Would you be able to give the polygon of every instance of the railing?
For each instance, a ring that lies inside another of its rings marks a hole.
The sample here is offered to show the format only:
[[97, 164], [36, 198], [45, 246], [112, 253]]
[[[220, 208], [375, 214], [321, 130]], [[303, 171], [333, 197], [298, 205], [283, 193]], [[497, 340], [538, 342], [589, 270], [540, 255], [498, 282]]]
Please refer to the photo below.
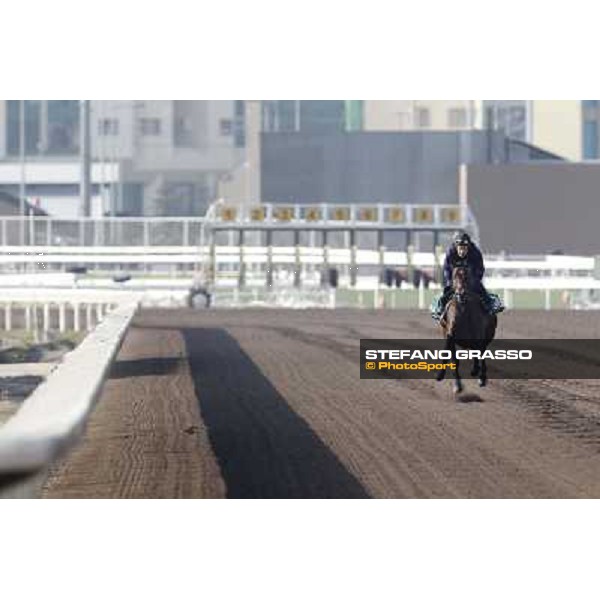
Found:
[[0, 428], [0, 483], [10, 481], [15, 477], [29, 475], [45, 467], [53, 461], [78, 439], [96, 400], [137, 308], [137, 303], [128, 303], [120, 306], [107, 316], [83, 341], [77, 348], [66, 356], [63, 361], [31, 395], [13, 417]]
[[50, 217], [1, 217], [0, 222], [0, 246], [89, 247], [120, 246], [194, 246], [200, 243], [203, 218], [165, 218], [161, 217], [135, 218], [83, 218], [61, 219]]
[[210, 206], [205, 217], [108, 217], [100, 218], [0, 217], [0, 246], [90, 247], [107, 246], [195, 246], [206, 243], [206, 230], [258, 229], [334, 230], [339, 229], [358, 230], [450, 231], [457, 228], [467, 228], [477, 237], [477, 224], [469, 206], [457, 204], [320, 204], [310, 205], [265, 203], [249, 206], [229, 206], [218, 200]]
[[[323, 290], [318, 288], [301, 290], [283, 289], [268, 290], [263, 287], [241, 290], [233, 289], [216, 291], [212, 298], [212, 305], [216, 308], [244, 308], [261, 307], [284, 308], [340, 308], [416, 310], [427, 310], [441, 293], [439, 286], [433, 286], [426, 288], [422, 286], [418, 288], [397, 289], [380, 287], [359, 289], [342, 288]], [[539, 310], [592, 309], [600, 309], [600, 290], [593, 290], [569, 287], [519, 288], [507, 283], [507, 287], [492, 286], [487, 289], [499, 295], [508, 309], [520, 310], [535, 309]]]

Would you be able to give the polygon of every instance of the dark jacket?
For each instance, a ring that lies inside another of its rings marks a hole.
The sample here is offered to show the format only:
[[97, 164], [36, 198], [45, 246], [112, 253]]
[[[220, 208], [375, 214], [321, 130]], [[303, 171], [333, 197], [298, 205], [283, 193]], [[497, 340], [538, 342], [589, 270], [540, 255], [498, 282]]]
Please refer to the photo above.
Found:
[[452, 272], [455, 267], [468, 267], [471, 280], [471, 285], [476, 289], [481, 288], [481, 283], [485, 270], [482, 253], [474, 243], [471, 243], [466, 257], [462, 260], [459, 256], [454, 245], [449, 246], [446, 253], [443, 269], [444, 286], [450, 286], [452, 283]]

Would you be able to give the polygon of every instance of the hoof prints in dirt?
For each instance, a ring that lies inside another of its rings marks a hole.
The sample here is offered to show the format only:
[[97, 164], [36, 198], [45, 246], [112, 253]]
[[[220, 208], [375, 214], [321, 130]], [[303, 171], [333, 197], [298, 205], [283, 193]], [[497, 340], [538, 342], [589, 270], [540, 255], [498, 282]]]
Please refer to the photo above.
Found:
[[579, 400], [578, 396], [560, 388], [558, 382], [548, 383], [537, 381], [534, 383], [529, 381], [527, 386], [520, 382], [510, 382], [511, 391], [517, 394], [520, 399], [525, 401], [524, 406], [535, 414], [540, 424], [562, 434], [573, 436], [594, 447], [600, 451], [600, 418], [584, 414], [571, 405], [572, 401]]

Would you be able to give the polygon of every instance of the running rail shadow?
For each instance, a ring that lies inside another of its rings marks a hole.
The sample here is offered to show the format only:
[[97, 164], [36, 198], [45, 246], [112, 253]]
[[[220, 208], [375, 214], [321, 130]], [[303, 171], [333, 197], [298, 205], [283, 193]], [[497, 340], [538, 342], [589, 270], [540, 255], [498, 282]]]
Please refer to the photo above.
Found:
[[223, 329], [212, 328], [182, 329], [197, 398], [210, 441], [226, 484], [228, 498], [368, 498], [368, 492], [321, 440], [305, 420], [293, 411], [286, 401], [234, 339]]
[[67, 355], [60, 364], [49, 376], [24, 402], [20, 409], [0, 429], [0, 493], [3, 484], [11, 484], [45, 468], [76, 442], [83, 430], [88, 416], [93, 407], [138, 306], [138, 301], [120, 305], [102, 321], [81, 343], [78, 347]]

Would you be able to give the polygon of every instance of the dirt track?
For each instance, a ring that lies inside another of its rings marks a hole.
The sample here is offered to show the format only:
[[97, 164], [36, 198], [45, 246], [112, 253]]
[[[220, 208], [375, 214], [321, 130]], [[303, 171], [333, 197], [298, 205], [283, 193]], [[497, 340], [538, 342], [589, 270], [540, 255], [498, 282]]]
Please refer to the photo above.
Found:
[[[465, 381], [468, 391], [480, 393], [480, 401], [458, 402], [451, 392], [451, 382], [359, 380], [358, 345], [360, 337], [433, 337], [437, 334], [427, 313], [408, 311], [303, 311], [269, 310], [236, 311], [146, 310], [136, 317], [81, 444], [54, 469], [44, 489], [45, 497], [235, 497], [300, 498], [337, 497], [451, 498], [600, 497], [600, 381], [494, 381], [481, 393], [472, 381]], [[529, 312], [502, 314], [498, 335], [507, 338], [534, 337], [599, 337], [600, 316], [595, 313]]]

